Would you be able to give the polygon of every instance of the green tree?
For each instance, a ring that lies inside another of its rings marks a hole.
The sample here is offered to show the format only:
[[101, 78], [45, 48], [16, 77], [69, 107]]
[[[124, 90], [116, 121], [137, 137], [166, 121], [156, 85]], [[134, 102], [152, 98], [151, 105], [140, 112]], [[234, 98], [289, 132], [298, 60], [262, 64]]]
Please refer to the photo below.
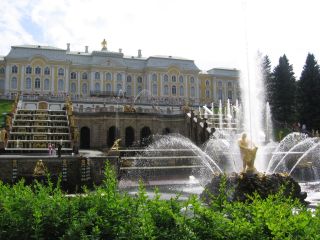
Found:
[[262, 76], [265, 88], [265, 98], [267, 102], [270, 102], [272, 97], [272, 91], [273, 81], [271, 67], [271, 63], [269, 59], [268, 55], [265, 55], [262, 60]]
[[315, 129], [320, 129], [320, 110], [319, 106], [320, 100], [320, 70], [316, 60], [313, 54], [309, 53], [307, 56], [306, 60], [300, 79], [298, 82], [298, 109], [300, 122], [306, 124], [308, 130]]
[[292, 65], [290, 65], [286, 55], [279, 58], [279, 63], [274, 69], [273, 74], [273, 78], [271, 87], [272, 97], [270, 100], [270, 104], [272, 113], [275, 120], [281, 123], [287, 123], [292, 124], [296, 119], [296, 83], [295, 79]]

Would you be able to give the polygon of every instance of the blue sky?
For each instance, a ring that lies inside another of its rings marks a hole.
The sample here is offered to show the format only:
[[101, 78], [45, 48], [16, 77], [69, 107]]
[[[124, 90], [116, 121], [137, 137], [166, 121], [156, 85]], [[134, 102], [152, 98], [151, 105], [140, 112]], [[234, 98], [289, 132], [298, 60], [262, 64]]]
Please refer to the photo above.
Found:
[[318, 12], [320, 5], [316, 0], [299, 1], [291, 0], [242, 0], [198, 0], [76, 0], [1, 0], [0, 27], [1, 38], [0, 45], [0, 55], [6, 55], [12, 45], [31, 44], [40, 44], [66, 48], [66, 43], [71, 43], [71, 50], [78, 51], [84, 51], [85, 46], [89, 45], [89, 51], [101, 49], [101, 39], [106, 38], [109, 50], [116, 51], [121, 47], [125, 55], [137, 55], [137, 50], [142, 49], [143, 56], [158, 55], [168, 55], [184, 57], [194, 60], [200, 69], [208, 70], [214, 67], [241, 68], [245, 60], [246, 50], [245, 33], [247, 33], [249, 56], [259, 51], [270, 56], [273, 66], [276, 65], [280, 56], [286, 54], [294, 68], [297, 77], [299, 77], [308, 52], [314, 53], [317, 59], [320, 55], [320, 36], [318, 32]]

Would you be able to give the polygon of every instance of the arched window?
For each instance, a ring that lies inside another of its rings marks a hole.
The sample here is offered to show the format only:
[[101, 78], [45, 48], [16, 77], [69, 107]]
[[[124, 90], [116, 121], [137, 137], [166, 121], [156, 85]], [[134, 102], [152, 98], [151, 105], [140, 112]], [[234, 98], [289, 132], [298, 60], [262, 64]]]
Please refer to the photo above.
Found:
[[99, 72], [95, 72], [95, 78], [96, 80], [100, 80], [100, 73]]
[[152, 74], [152, 81], [157, 81], [157, 76], [154, 72], [154, 74]]
[[142, 90], [142, 86], [138, 86], [137, 89], [137, 94], [139, 94]]
[[219, 81], [218, 83], [218, 87], [222, 87], [222, 81]]
[[228, 93], [228, 99], [232, 100], [233, 96], [233, 94], [231, 90], [229, 90]]
[[152, 94], [155, 96], [157, 96], [158, 92], [157, 88], [157, 84], [153, 84], [152, 89]]
[[184, 82], [183, 76], [180, 75], [179, 78], [179, 82], [182, 83]]
[[87, 89], [87, 85], [85, 82], [82, 86], [82, 94], [85, 95], [86, 95], [88, 91]]
[[50, 90], [50, 83], [49, 79], [45, 79], [44, 82], [44, 90]]
[[76, 72], [71, 72], [71, 79], [76, 79], [77, 77], [77, 76]]
[[139, 83], [142, 83], [142, 77], [140, 75], [137, 79], [138, 84]]
[[163, 77], [165, 82], [168, 82], [168, 75], [164, 75], [164, 77]]
[[208, 86], [210, 85], [209, 79], [208, 81], [207, 79], [205, 85]]
[[88, 80], [88, 75], [85, 71], [83, 74], [82, 72], [82, 79], [86, 80], [87, 78]]
[[132, 78], [129, 74], [127, 77], [127, 81], [128, 83], [132, 82]]
[[218, 99], [221, 100], [222, 100], [222, 96], [223, 98], [222, 94], [223, 95], [222, 93], [222, 89], [219, 89], [218, 92]]
[[106, 80], [110, 81], [112, 78], [111, 73], [107, 72], [109, 73], [106, 73]]
[[193, 83], [194, 83], [195, 79], [194, 81], [194, 77], [190, 77], [190, 82]]
[[99, 83], [95, 83], [95, 90], [96, 92], [100, 92], [100, 84]]
[[4, 74], [5, 73], [5, 69], [4, 68], [0, 68], [0, 74]]
[[11, 80], [11, 88], [13, 89], [17, 89], [17, 78], [15, 77], [14, 76]]
[[59, 79], [58, 84], [58, 91], [64, 91], [64, 81], [61, 79]]
[[232, 82], [228, 82], [228, 88], [232, 88]]
[[111, 92], [112, 91], [112, 87], [111, 84], [108, 83], [106, 86], [106, 91]]
[[71, 85], [71, 91], [72, 93], [76, 93], [76, 83], [72, 82]]
[[35, 69], [35, 74], [41, 74], [41, 69], [38, 65]]
[[132, 89], [131, 85], [127, 85], [126, 90], [126, 96], [130, 96], [129, 97], [132, 95]]
[[50, 68], [48, 67], [46, 67], [44, 71], [45, 76], [46, 75], [50, 75]]
[[27, 66], [26, 69], [26, 74], [31, 74], [32, 73], [32, 69], [31, 66]]
[[180, 96], [184, 96], [184, 87], [182, 86], [180, 86]]
[[26, 89], [29, 89], [27, 90], [31, 89], [32, 83], [31, 78], [27, 78], [26, 81]]
[[171, 79], [172, 79], [172, 82], [176, 82], [176, 76], [174, 74]]
[[210, 98], [210, 90], [206, 90], [206, 98]]
[[191, 91], [191, 97], [195, 97], [195, 87], [192, 86], [191, 89], [190, 93]]
[[63, 68], [59, 68], [58, 73], [59, 76], [64, 76], [64, 69]]
[[117, 81], [122, 81], [122, 74], [120, 73], [118, 73], [116, 77]]
[[12, 65], [12, 73], [17, 73], [18, 72], [18, 68], [15, 64], [13, 67]]
[[36, 78], [34, 84], [35, 82], [35, 89], [40, 89], [41, 85], [40, 87], [40, 79], [38, 78]]
[[176, 86], [174, 84], [172, 87], [172, 95], [176, 95]]
[[165, 85], [164, 88], [164, 95], [168, 95], [169, 94], [169, 90], [168, 85]]
[[117, 84], [117, 94], [121, 93], [120, 92], [121, 89], [122, 91], [122, 85], [121, 84]]

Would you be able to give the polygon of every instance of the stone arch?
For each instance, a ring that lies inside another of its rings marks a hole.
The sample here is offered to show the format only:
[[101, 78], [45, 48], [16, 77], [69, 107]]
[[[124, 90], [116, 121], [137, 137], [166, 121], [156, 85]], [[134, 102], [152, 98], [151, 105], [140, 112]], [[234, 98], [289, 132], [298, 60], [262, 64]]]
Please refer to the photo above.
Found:
[[134, 142], [135, 138], [135, 133], [133, 127], [130, 126], [126, 128], [125, 131], [125, 146], [128, 147], [132, 146]]
[[171, 133], [171, 132], [170, 128], [167, 127], [163, 129], [162, 132], [163, 135], [167, 135], [167, 134]]
[[152, 139], [151, 140], [152, 135], [151, 137], [151, 131], [149, 127], [146, 126], [142, 128], [140, 132], [140, 145], [142, 146], [146, 146], [151, 143]]
[[80, 131], [80, 148], [85, 149], [89, 149], [90, 147], [90, 128], [86, 127], [82, 127]]
[[112, 147], [112, 144], [113, 146], [115, 140], [119, 137], [120, 133], [119, 135], [119, 128], [118, 130], [115, 126], [111, 126], [108, 130], [107, 135], [107, 145], [108, 147]]

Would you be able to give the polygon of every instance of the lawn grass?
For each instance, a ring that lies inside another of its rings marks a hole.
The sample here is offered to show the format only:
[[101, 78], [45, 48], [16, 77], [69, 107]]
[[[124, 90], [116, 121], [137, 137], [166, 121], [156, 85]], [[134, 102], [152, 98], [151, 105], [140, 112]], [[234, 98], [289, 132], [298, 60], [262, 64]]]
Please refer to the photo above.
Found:
[[5, 122], [5, 113], [7, 113], [11, 111], [11, 109], [13, 101], [11, 100], [0, 100], [0, 126], [3, 126]]

